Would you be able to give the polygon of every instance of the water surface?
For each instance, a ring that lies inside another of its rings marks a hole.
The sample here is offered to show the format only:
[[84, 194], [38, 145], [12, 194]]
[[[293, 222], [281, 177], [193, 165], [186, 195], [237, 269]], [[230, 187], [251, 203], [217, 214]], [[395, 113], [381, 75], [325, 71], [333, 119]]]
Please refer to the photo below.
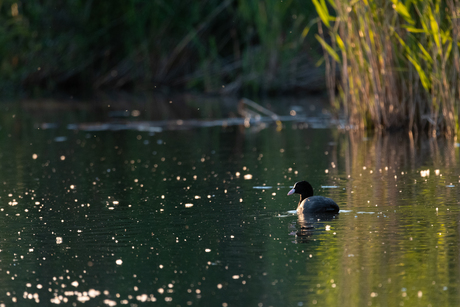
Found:
[[[405, 134], [372, 136], [335, 129], [313, 129], [306, 122], [285, 121], [281, 128], [275, 124], [228, 125], [205, 127], [198, 125], [184, 129], [154, 128], [161, 118], [142, 117], [148, 111], [146, 106], [137, 106], [136, 113], [129, 109], [127, 119], [122, 113], [95, 113], [94, 109], [77, 108], [37, 113], [30, 106], [26, 108], [6, 107], [1, 116], [0, 179], [0, 301], [4, 306], [53, 305], [117, 306], [121, 305], [214, 306], [452, 306], [460, 304], [459, 228], [458, 187], [460, 175], [458, 163], [459, 148], [453, 140], [414, 138]], [[299, 198], [286, 195], [292, 185], [298, 180], [309, 180], [317, 194], [333, 198], [342, 209], [337, 218], [305, 223], [294, 213]], [[150, 122], [147, 129], [126, 125], [139, 120]], [[215, 107], [197, 103], [193, 108], [211, 110]], [[94, 123], [111, 125], [95, 128]]]

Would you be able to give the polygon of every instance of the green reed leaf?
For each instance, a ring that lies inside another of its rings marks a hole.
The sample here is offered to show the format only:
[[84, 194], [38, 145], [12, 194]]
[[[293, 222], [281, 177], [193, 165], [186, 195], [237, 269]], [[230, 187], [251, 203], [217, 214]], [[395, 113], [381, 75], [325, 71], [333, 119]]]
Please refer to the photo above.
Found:
[[420, 50], [421, 50], [425, 60], [429, 62], [429, 63], [433, 63], [433, 60], [431, 56], [428, 52], [420, 42], [417, 43]]
[[320, 43], [323, 47], [336, 62], [341, 63], [340, 58], [339, 56], [332, 47], [323, 40], [319, 35], [315, 35], [316, 38]]
[[447, 30], [445, 31], [441, 29], [441, 34], [442, 44], [445, 44], [447, 41], [452, 40], [450, 30]]
[[438, 52], [441, 56], [442, 54], [441, 43], [439, 31], [439, 26], [437, 22], [431, 9], [432, 8], [428, 8], [429, 19], [430, 19], [431, 32], [435, 41], [436, 45], [438, 49]]
[[304, 38], [307, 36], [310, 30], [310, 26], [309, 28], [308, 26], [304, 28], [301, 34], [301, 37]]
[[407, 31], [413, 33], [428, 33], [423, 29], [419, 29], [412, 26], [403, 25], [404, 29], [405, 27]]
[[452, 41], [449, 41], [445, 54], [445, 58], [447, 59], [450, 55], [452, 48]]
[[331, 6], [332, 8], [337, 9], [337, 7], [334, 0], [328, 0], [328, 2]]
[[336, 35], [336, 40], [338, 45], [341, 50], [341, 51], [345, 51], [345, 46], [343, 41], [339, 35], [337, 33]]
[[409, 49], [408, 48], [404, 40], [395, 32], [393, 33], [400, 43], [405, 49]]
[[[393, 4], [393, 7], [397, 13], [401, 15], [407, 22], [413, 25], [415, 22], [412, 18], [407, 7], [401, 2], [397, 0], [392, 0]], [[409, 4], [410, 6], [410, 3]]]
[[419, 76], [423, 87], [428, 91], [431, 87], [431, 83], [429, 79], [423, 70], [421, 66], [416, 59], [415, 59], [408, 54], [406, 55], [409, 60], [414, 66]]
[[[324, 4], [324, 6], [317, 0], [312, 0], [313, 3], [319, 16], [324, 24], [329, 28], [330, 26], [330, 21], [329, 23], [330, 17], [327, 8]], [[322, 3], [324, 3], [324, 0], [322, 0]]]

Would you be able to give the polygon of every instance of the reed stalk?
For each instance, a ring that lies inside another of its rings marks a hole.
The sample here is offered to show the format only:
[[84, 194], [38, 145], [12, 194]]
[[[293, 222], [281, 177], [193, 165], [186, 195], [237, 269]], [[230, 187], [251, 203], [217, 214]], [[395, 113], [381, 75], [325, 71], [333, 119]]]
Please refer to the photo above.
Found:
[[[326, 57], [337, 62], [340, 72], [340, 83], [338, 87], [341, 97], [340, 102], [352, 125], [361, 128], [373, 128], [379, 130], [406, 128], [414, 132], [425, 130], [434, 135], [441, 133], [452, 135], [457, 133], [459, 128], [459, 71], [459, 29], [458, 12], [460, 8], [458, 0], [441, 1], [435, 0], [411, 0], [403, 2], [398, 0], [361, 0], [357, 1], [341, 0], [312, 0], [332, 42], [326, 43], [323, 35], [319, 40], [323, 47]], [[329, 14], [331, 8], [336, 14]], [[332, 69], [332, 65], [328, 65], [326, 69]], [[329, 74], [336, 74], [333, 70]]]

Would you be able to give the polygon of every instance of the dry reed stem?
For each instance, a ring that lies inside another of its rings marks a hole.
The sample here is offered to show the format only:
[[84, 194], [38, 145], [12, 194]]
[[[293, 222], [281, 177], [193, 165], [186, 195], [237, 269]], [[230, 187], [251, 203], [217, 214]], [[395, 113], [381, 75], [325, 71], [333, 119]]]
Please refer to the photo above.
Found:
[[[416, 12], [414, 16], [402, 16], [391, 2], [335, 0], [337, 19], [328, 29], [332, 42], [331, 48], [335, 48], [335, 36], [339, 34], [346, 47], [341, 52], [340, 75], [342, 79], [339, 85], [343, 109], [350, 119], [350, 123], [356, 127], [363, 128], [368, 127], [372, 124], [375, 129], [383, 129], [404, 126], [415, 133], [427, 127], [430, 134], [435, 136], [440, 132], [453, 135], [459, 127], [460, 111], [458, 104], [460, 100], [460, 56], [458, 44], [460, 33], [460, 24], [458, 19], [459, 0], [448, 0], [439, 10], [437, 6], [428, 0], [419, 2], [409, 2], [400, 5], [410, 5], [409, 14]], [[327, 55], [326, 67], [335, 73], [335, 67]], [[409, 31], [405, 27], [422, 28], [421, 23], [428, 26], [420, 31]], [[335, 85], [328, 74], [328, 86]], [[330, 91], [331, 103], [335, 100], [334, 92]], [[423, 47], [430, 53], [427, 58], [423, 53]], [[451, 17], [441, 19], [444, 14], [451, 14]], [[408, 20], [413, 17], [418, 23]], [[322, 37], [326, 36], [321, 28]], [[409, 56], [414, 59], [409, 62]]]

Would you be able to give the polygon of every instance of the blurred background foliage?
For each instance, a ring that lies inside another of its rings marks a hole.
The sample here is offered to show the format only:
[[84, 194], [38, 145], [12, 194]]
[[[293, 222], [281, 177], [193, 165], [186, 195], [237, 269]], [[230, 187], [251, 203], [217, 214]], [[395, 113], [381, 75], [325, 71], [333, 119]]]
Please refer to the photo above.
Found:
[[119, 0], [107, 1], [77, 0], [60, 1], [52, 0], [33, 1], [0, 0], [0, 89], [3, 94], [24, 92], [37, 96], [55, 91], [91, 91], [101, 89], [116, 89], [139, 90], [159, 88], [193, 90], [211, 93], [232, 94], [240, 93], [249, 94], [290, 92], [297, 90], [324, 90], [323, 70], [314, 64], [321, 58], [321, 50], [314, 38], [307, 34], [317, 15], [312, 2], [299, 0], [267, 1], [248, 0], [164, 1]]

